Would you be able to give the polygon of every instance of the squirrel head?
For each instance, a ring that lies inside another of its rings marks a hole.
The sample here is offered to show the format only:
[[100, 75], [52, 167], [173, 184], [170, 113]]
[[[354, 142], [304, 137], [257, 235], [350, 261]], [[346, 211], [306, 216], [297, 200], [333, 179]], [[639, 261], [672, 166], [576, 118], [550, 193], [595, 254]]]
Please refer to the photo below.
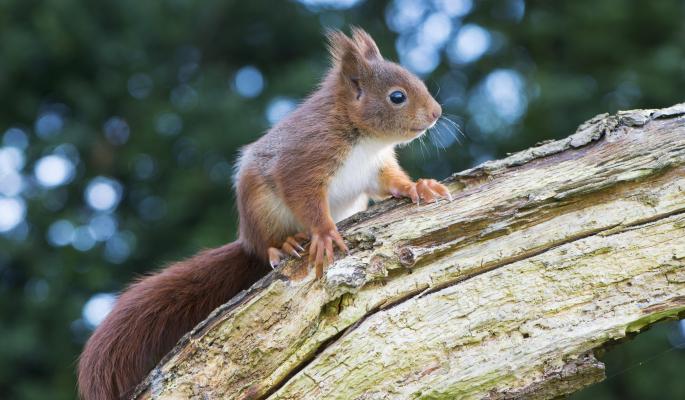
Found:
[[422, 80], [398, 64], [384, 59], [372, 37], [361, 28], [353, 27], [351, 38], [336, 30], [329, 31], [327, 35], [333, 67], [331, 72], [335, 80], [339, 96], [350, 120], [359, 130], [365, 133], [399, 142], [409, 141], [419, 136], [436, 123], [442, 112], [441, 107], [431, 95]]

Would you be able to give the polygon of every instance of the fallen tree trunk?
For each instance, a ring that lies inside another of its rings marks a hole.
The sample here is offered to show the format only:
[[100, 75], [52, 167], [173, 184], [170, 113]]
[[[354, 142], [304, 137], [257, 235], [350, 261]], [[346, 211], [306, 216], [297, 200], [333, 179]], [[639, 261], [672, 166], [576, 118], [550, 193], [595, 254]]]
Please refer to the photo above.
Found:
[[319, 282], [294, 259], [220, 308], [184, 338], [139, 387], [137, 398], [267, 399], [554, 398], [603, 379], [605, 370], [592, 351], [663, 319], [681, 316], [685, 309], [685, 103], [661, 110], [638, 110], [598, 116], [581, 125], [576, 133], [566, 139], [545, 143], [498, 161], [489, 162], [446, 179], [455, 201], [419, 206], [396, 200], [385, 201], [342, 223], [341, 231], [351, 246], [351, 254], [336, 261]]

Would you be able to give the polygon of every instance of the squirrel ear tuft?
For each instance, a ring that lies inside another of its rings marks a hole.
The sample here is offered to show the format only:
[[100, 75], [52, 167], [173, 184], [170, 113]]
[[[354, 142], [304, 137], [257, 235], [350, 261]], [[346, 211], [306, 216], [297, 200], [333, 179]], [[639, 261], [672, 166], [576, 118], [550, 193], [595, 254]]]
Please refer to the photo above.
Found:
[[328, 30], [326, 34], [328, 41], [329, 52], [334, 66], [339, 66], [343, 74], [353, 81], [358, 81], [369, 69], [368, 63], [364, 56], [360, 47], [357, 42], [347, 36], [339, 30]]
[[382, 60], [383, 58], [378, 47], [372, 37], [365, 31], [363, 29], [353, 25], [352, 29], [352, 40], [356, 43], [362, 54], [366, 59], [371, 61], [376, 60]]
[[328, 29], [326, 32], [326, 36], [328, 43], [328, 50], [332, 61], [334, 65], [341, 62], [345, 55], [350, 49], [355, 46], [351, 39], [347, 37], [344, 33], [338, 30], [332, 29]]

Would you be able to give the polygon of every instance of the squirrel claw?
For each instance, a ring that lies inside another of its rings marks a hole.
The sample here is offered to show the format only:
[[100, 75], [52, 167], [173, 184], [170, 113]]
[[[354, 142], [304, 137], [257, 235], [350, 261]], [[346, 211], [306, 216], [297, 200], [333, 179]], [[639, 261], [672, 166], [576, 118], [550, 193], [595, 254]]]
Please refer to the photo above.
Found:
[[299, 259], [303, 258], [300, 252], [306, 251], [300, 243], [300, 241], [308, 240], [308, 236], [304, 233], [298, 233], [293, 236], [288, 236], [280, 248], [270, 247], [268, 250], [269, 263], [273, 270], [279, 265], [282, 259], [287, 255], [291, 255]]
[[[307, 235], [303, 233], [298, 233], [293, 236], [287, 237], [285, 242], [282, 248], [292, 254], [295, 248], [299, 251], [305, 251], [304, 247], [300, 243], [300, 241], [305, 241], [309, 239]], [[293, 249], [293, 251], [287, 250], [286, 247], [287, 246]], [[299, 258], [299, 253], [298, 256]]]
[[272, 269], [275, 269], [280, 263], [281, 259], [284, 255], [279, 249], [272, 247], [270, 247], [267, 252], [268, 252], [269, 263]]
[[305, 233], [300, 232], [292, 236], [287, 237], [281, 248], [282, 251], [288, 254], [290, 254], [298, 258], [303, 258], [299, 252], [303, 252], [305, 251], [304, 247], [300, 243], [300, 241], [304, 241], [309, 239]]
[[419, 179], [416, 183], [416, 190], [420, 198], [429, 203], [437, 202], [440, 198], [444, 198], [452, 202], [452, 196], [447, 187], [433, 179]]

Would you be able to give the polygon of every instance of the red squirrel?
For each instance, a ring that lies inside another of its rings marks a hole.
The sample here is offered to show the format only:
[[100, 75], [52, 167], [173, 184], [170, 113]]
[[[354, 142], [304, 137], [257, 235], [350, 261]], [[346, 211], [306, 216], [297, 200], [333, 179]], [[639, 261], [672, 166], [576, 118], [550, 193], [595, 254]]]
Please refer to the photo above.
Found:
[[318, 88], [294, 111], [271, 128], [264, 136], [241, 150], [234, 179], [240, 220], [238, 240], [219, 248], [204, 251], [187, 260], [173, 264], [130, 285], [120, 296], [114, 307], [87, 342], [79, 361], [78, 382], [81, 397], [86, 400], [111, 400], [129, 397], [136, 386], [185, 333], [202, 320], [214, 309], [257, 280], [278, 264], [285, 255], [300, 257], [305, 253], [304, 242], [309, 239], [308, 258], [320, 279], [324, 266], [334, 262], [334, 247], [347, 252], [346, 246], [336, 227], [336, 222], [366, 208], [370, 199], [380, 199], [390, 196], [411, 198], [414, 203], [435, 201], [451, 197], [446, 187], [432, 179], [423, 179], [413, 182], [398, 164], [393, 147], [419, 137], [436, 123], [443, 111], [421, 80], [399, 65], [383, 59], [374, 40], [363, 29], [353, 28], [351, 38], [339, 31], [331, 31], [327, 34], [332, 66]]

